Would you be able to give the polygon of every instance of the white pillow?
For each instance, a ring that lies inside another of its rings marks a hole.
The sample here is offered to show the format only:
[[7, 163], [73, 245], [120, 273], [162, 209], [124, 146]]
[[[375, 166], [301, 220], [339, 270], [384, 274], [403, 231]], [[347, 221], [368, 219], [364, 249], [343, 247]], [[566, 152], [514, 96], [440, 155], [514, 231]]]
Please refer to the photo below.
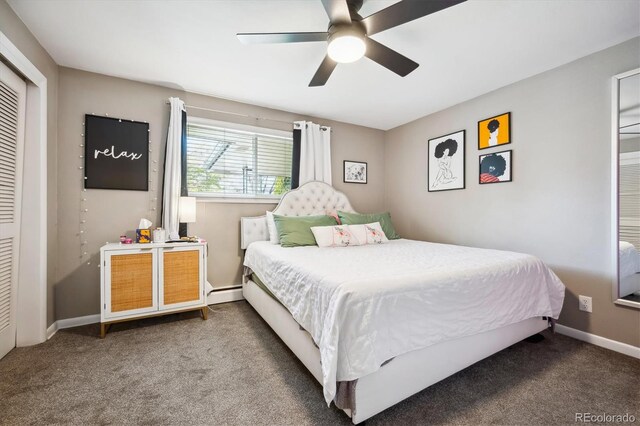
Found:
[[330, 226], [319, 226], [310, 228], [319, 247], [343, 247], [364, 244], [357, 237], [352, 234], [349, 225], [332, 225]]
[[362, 244], [380, 244], [389, 241], [381, 227], [379, 221], [374, 223], [355, 225], [349, 225], [349, 229], [352, 234], [360, 241], [362, 241]]
[[280, 244], [279, 234], [278, 234], [275, 222], [273, 213], [269, 211], [266, 211], [267, 229], [268, 227], [269, 241], [273, 244]]

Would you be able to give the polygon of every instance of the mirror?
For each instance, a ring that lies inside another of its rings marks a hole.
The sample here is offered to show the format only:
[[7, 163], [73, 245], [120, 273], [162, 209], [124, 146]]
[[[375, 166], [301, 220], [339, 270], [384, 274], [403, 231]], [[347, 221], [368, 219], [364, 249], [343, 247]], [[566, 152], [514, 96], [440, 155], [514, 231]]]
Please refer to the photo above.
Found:
[[614, 262], [617, 278], [614, 290], [614, 303], [640, 308], [640, 68], [614, 77], [613, 92], [613, 150], [614, 170], [612, 182], [614, 187], [613, 214], [614, 228], [612, 233], [615, 237]]

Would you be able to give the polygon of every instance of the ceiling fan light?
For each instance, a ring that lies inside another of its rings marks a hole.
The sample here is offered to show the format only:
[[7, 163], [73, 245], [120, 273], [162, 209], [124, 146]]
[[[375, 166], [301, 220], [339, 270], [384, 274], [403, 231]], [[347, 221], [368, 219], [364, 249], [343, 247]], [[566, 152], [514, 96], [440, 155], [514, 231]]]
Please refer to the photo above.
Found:
[[327, 52], [330, 58], [339, 63], [347, 63], [354, 62], [363, 57], [366, 51], [366, 46], [363, 38], [352, 35], [345, 35], [332, 38], [329, 43]]

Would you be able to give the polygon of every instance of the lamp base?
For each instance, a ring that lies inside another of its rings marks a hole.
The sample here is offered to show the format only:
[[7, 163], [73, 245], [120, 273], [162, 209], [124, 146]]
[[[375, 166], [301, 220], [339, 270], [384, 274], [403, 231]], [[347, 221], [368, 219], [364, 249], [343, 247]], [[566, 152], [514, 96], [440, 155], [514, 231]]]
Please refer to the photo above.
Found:
[[187, 223], [180, 223], [179, 226], [179, 236], [182, 237], [186, 237], [188, 233], [187, 227]]

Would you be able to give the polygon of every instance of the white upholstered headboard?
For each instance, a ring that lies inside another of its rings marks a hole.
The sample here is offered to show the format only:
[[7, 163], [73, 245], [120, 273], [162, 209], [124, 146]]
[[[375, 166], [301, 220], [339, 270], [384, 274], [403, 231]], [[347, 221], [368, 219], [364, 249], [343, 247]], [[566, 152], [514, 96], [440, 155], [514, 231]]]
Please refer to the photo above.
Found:
[[[283, 195], [279, 203], [273, 211], [274, 214], [286, 216], [306, 216], [318, 214], [333, 214], [338, 211], [355, 212], [352, 207], [346, 195], [323, 182], [313, 181], [304, 184], [298, 188], [290, 191]], [[266, 215], [256, 217], [241, 217], [241, 249], [246, 249], [250, 243], [257, 241], [265, 241], [269, 239]]]

